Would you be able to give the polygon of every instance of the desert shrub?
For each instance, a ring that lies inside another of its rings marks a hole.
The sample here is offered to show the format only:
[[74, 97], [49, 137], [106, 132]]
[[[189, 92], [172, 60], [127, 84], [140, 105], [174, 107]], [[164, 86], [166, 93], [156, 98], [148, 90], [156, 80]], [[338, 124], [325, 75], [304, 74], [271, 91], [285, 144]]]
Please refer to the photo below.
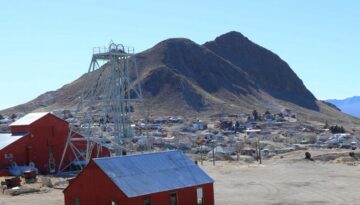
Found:
[[332, 133], [334, 134], [341, 133], [345, 133], [346, 131], [344, 127], [342, 126], [334, 125], [336, 126], [332, 126], [329, 128]]

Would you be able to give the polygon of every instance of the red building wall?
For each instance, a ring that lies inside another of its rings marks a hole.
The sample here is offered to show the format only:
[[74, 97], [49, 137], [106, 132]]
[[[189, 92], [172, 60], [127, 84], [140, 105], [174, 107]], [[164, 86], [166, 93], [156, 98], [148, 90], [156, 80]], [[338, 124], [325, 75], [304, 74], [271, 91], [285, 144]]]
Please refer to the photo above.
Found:
[[143, 200], [147, 197], [151, 198], [151, 204], [158, 205], [170, 205], [170, 193], [177, 192], [179, 205], [196, 205], [197, 196], [196, 191], [197, 187], [202, 187], [204, 196], [204, 205], [214, 205], [214, 197], [213, 184], [207, 184], [195, 187], [191, 187], [175, 190], [168, 191], [152, 194], [148, 196], [141, 196], [132, 198], [127, 198], [123, 192], [119, 189], [92, 160], [87, 167], [79, 174], [77, 178], [73, 179], [68, 187], [64, 191], [65, 205], [73, 205], [75, 197], [80, 199], [80, 204], [93, 205], [110, 205], [111, 200], [118, 201], [122, 205], [143, 205]]
[[[0, 170], [8, 167], [10, 160], [5, 158], [5, 154], [9, 153], [13, 154], [13, 160], [19, 165], [29, 165], [30, 162], [34, 162], [39, 171], [44, 174], [48, 174], [50, 170], [49, 163], [50, 149], [52, 153], [55, 163], [55, 169], [57, 172], [66, 143], [68, 137], [69, 127], [69, 123], [49, 113], [36, 121], [28, 125], [21, 125], [11, 126], [11, 133], [20, 133], [27, 132], [29, 134], [14, 142], [1, 150], [0, 151]], [[65, 156], [65, 160], [63, 164], [66, 165], [70, 163], [75, 157], [69, 149]], [[76, 147], [79, 149], [86, 149], [86, 142], [80, 141], [75, 143]], [[102, 148], [99, 156], [109, 156], [110, 152], [106, 148]], [[94, 147], [93, 153], [93, 157], [96, 157], [97, 152]], [[76, 137], [81, 137], [80, 135], [76, 135]]]
[[150, 196], [143, 196], [137, 197], [130, 199], [128, 204], [126, 205], [143, 205], [143, 200], [148, 197], [151, 199], [151, 204], [158, 205], [170, 205], [170, 194], [176, 192], [178, 197], [178, 204], [181, 205], [197, 205], [197, 196], [196, 189], [202, 187], [203, 189], [204, 201], [204, 205], [214, 205], [214, 197], [213, 184], [204, 184], [204, 185], [192, 187], [189, 187], [181, 189], [167, 191], [149, 195]]
[[[28, 165], [30, 161], [34, 163], [41, 173], [49, 173], [49, 158], [50, 150], [52, 150], [53, 155], [55, 162], [56, 171], [60, 162], [61, 158], [68, 135], [68, 123], [65, 121], [49, 113], [36, 121], [29, 125], [11, 126], [11, 132], [14, 133], [23, 132], [27, 132], [30, 134], [26, 143], [26, 149], [25, 151], [27, 159], [24, 164]], [[10, 146], [18, 149], [19, 146], [17, 142]], [[24, 165], [19, 161], [15, 160], [18, 165]]]
[[12, 160], [18, 163], [19, 164], [28, 164], [28, 159], [27, 146], [30, 136], [30, 134], [19, 139], [13, 143], [6, 147], [0, 150], [0, 170], [6, 169], [9, 165], [9, 159], [5, 159], [5, 154], [11, 153], [13, 156]]
[[120, 191], [118, 189], [114, 183], [101, 171], [92, 160], [86, 167], [76, 178], [71, 181], [69, 185], [64, 191], [65, 205], [74, 205], [73, 201], [76, 197], [80, 199], [80, 204], [92, 205], [93, 204], [99, 205], [104, 204], [109, 205], [112, 200], [119, 200], [122, 205], [128, 204], [128, 200], [124, 194]]

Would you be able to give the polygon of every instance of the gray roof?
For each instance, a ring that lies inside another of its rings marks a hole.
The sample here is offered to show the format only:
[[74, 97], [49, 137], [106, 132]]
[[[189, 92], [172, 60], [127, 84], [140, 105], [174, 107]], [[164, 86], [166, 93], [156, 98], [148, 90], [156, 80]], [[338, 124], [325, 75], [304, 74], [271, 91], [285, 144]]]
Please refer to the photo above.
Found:
[[49, 113], [50, 112], [38, 112], [36, 113], [30, 113], [24, 116], [11, 124], [10, 125], [10, 126], [14, 126], [29, 125], [43, 117]]
[[21, 133], [17, 134], [7, 133], [0, 133], [0, 150], [4, 148], [21, 138], [27, 135], [29, 133]]
[[213, 180], [191, 160], [180, 151], [170, 151], [166, 152], [159, 152], [135, 155], [94, 159], [94, 161], [126, 196], [130, 198], [159, 192], [200, 185], [202, 184], [213, 183]]

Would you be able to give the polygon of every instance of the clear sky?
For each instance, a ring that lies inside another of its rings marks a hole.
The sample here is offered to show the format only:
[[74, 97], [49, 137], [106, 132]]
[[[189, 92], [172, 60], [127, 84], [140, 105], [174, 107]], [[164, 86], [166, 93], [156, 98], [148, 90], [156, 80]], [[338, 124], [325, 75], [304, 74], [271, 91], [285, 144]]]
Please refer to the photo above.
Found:
[[107, 45], [110, 40], [134, 47], [139, 52], [148, 48], [162, 40], [173, 37], [185, 37], [201, 44], [229, 31], [237, 30], [253, 41], [273, 51], [286, 61], [318, 99], [341, 98], [360, 94], [360, 51], [360, 1], [304, 0], [300, 1], [290, 0], [259, 1], [251, 0], [244, 1], [240, 0], [226, 1], [215, 0], [147, 1], [96, 0], [26, 1], [14, 1], [0, 0], [0, 109], [26, 102], [47, 91], [54, 90], [74, 80], [87, 71], [90, 61], [93, 47]]

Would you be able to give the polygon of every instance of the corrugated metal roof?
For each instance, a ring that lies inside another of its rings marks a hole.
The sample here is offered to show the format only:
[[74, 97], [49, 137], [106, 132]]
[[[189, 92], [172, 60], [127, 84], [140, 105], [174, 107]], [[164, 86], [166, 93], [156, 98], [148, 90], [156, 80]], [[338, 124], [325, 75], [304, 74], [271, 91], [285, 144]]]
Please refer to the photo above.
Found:
[[210, 177], [191, 160], [180, 151], [169, 151], [167, 152], [160, 152], [144, 154], [94, 159], [94, 161], [128, 198], [133, 197], [170, 190], [210, 183], [214, 182]]
[[12, 133], [0, 133], [0, 150], [11, 144], [17, 140], [27, 135], [29, 133], [10, 134]]
[[10, 126], [14, 126], [29, 125], [41, 118], [49, 113], [50, 112], [38, 112], [36, 113], [30, 113], [19, 119], [11, 124], [10, 125]]

